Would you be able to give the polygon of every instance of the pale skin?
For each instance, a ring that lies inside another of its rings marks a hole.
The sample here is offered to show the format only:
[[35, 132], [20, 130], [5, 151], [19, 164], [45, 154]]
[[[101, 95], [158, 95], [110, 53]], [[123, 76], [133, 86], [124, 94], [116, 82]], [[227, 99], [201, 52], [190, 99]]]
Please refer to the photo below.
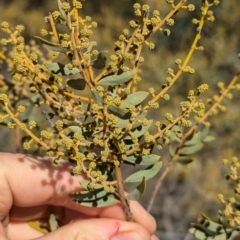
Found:
[[[134, 201], [130, 201], [130, 205], [135, 221], [134, 223], [127, 222], [125, 215], [120, 204], [115, 205], [103, 208], [92, 208], [80, 206], [72, 201], [68, 196], [69, 193], [81, 190], [79, 183], [83, 176], [72, 177], [69, 172], [70, 164], [62, 162], [59, 166], [54, 165], [50, 159], [45, 159], [19, 154], [0, 153], [0, 240], [27, 240], [31, 239], [46, 240], [51, 240], [55, 239], [60, 240], [159, 240], [154, 234], [156, 227], [155, 219], [149, 214], [145, 210], [141, 205]], [[36, 230], [29, 226], [28, 221], [36, 219], [45, 219], [49, 216], [49, 212], [54, 213], [61, 221], [63, 226], [48, 234], [44, 234]]]

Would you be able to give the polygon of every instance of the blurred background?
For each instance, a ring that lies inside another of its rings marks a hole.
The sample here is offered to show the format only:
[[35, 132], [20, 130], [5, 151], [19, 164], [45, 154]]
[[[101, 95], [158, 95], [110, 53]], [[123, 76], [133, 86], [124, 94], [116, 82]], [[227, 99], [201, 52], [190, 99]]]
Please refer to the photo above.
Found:
[[[240, 155], [240, 128], [239, 124], [240, 114], [240, 97], [239, 92], [233, 92], [233, 100], [224, 100], [228, 111], [211, 118], [211, 134], [217, 139], [206, 146], [194, 156], [194, 162], [186, 166], [175, 164], [164, 181], [156, 199], [151, 212], [158, 223], [157, 235], [163, 240], [194, 240], [192, 236], [187, 233], [190, 223], [196, 220], [201, 211], [215, 220], [217, 216], [217, 210], [222, 207], [217, 200], [217, 193], [223, 193], [230, 196], [233, 192], [224, 178], [228, 170], [221, 165], [222, 159]], [[222, 81], [228, 84], [231, 79], [240, 69], [240, 60], [236, 57], [240, 51], [240, 36], [239, 25], [240, 19], [239, 0], [221, 1], [220, 5], [214, 8], [216, 20], [214, 23], [207, 22], [204, 28], [200, 42], [204, 46], [205, 52], [195, 52], [189, 64], [196, 71], [194, 75], [182, 75], [181, 79], [169, 91], [171, 98], [169, 102], [160, 101], [159, 115], [154, 115], [155, 119], [163, 120], [163, 115], [168, 111], [177, 115], [180, 111], [179, 102], [186, 99], [187, 92], [203, 83], [210, 85], [210, 89], [205, 96], [211, 96], [218, 92], [217, 82]], [[142, 68], [142, 81], [139, 86], [142, 90], [153, 86], [156, 91], [160, 90], [167, 75], [166, 71], [168, 67], [174, 67], [174, 61], [178, 58], [183, 60], [192, 43], [195, 33], [195, 25], [191, 24], [191, 19], [199, 17], [199, 9], [193, 12], [182, 11], [174, 17], [176, 23], [171, 29], [171, 35], [167, 37], [160, 33], [156, 33], [151, 39], [156, 46], [154, 51], [144, 50], [145, 63]], [[134, 0], [113, 1], [105, 0], [89, 0], [85, 2], [81, 14], [88, 15], [99, 24], [93, 37], [98, 41], [98, 50], [108, 50], [109, 57], [113, 52], [114, 44], [123, 29], [128, 27], [129, 20], [134, 19], [133, 8]], [[24, 33], [27, 41], [35, 35], [40, 36], [40, 29], [46, 27], [43, 20], [44, 16], [49, 12], [57, 9], [56, 1], [38, 0], [0, 0], [0, 22], [7, 21], [13, 26], [20, 23], [26, 26]], [[1, 126], [0, 145], [0, 151], [14, 152], [14, 148], [12, 143], [13, 135], [12, 131], [7, 131]], [[149, 4], [152, 10], [158, 9], [163, 17], [170, 9], [169, 5], [163, 0], [142, 0], [138, 3]], [[147, 191], [141, 202], [146, 208], [157, 178], [148, 182]], [[165, 167], [169, 159], [168, 151], [161, 151], [160, 155]], [[200, 7], [201, 1], [192, 0], [187, 2], [196, 4], [196, 10]]]

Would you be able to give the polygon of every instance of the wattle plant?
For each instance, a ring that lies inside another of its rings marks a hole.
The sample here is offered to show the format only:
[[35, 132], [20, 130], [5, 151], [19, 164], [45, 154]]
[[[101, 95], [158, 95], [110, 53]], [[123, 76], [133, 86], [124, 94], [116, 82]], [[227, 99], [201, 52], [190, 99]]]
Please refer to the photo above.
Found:
[[218, 240], [235, 240], [239, 239], [240, 225], [240, 204], [239, 200], [240, 190], [239, 181], [240, 177], [239, 173], [240, 163], [237, 157], [232, 157], [232, 160], [224, 159], [223, 164], [229, 168], [230, 172], [226, 176], [226, 180], [231, 181], [231, 188], [234, 192], [234, 196], [227, 197], [222, 194], [218, 194], [218, 199], [224, 206], [224, 210], [218, 210], [218, 217], [216, 221], [211, 220], [210, 218], [203, 214], [198, 218], [198, 223], [193, 223], [191, 228], [189, 230], [197, 239], [202, 240], [209, 240], [213, 239]]
[[[0, 122], [15, 130], [18, 137], [21, 131], [21, 136], [16, 143], [16, 148], [19, 152], [21, 140], [23, 149], [36, 153], [53, 157], [55, 165], [64, 160], [72, 163], [71, 175], [84, 175], [86, 180], [80, 182], [83, 190], [69, 195], [72, 200], [84, 206], [101, 207], [121, 202], [124, 210], [129, 221], [134, 221], [127, 199], [139, 200], [146, 188], [146, 181], [155, 176], [160, 170], [162, 166], [160, 155], [156, 153], [156, 149], [161, 150], [164, 145], [168, 146], [171, 158], [157, 185], [159, 186], [174, 162], [185, 164], [192, 162], [192, 155], [203, 147], [204, 143], [211, 141], [213, 137], [209, 136], [209, 124], [205, 120], [218, 109], [223, 110], [222, 100], [229, 95], [229, 91], [240, 87], [236, 83], [238, 76], [234, 77], [227, 87], [219, 83], [220, 93], [208, 101], [210, 107], [206, 107], [200, 96], [209, 88], [207, 84], [200, 85], [197, 89], [189, 90], [185, 101], [180, 102], [180, 114], [170, 113], [162, 113], [159, 105], [160, 99], [166, 101], [170, 99], [168, 91], [182, 74], [192, 74], [196, 71], [187, 64], [195, 50], [203, 51], [203, 47], [199, 45], [202, 29], [206, 21], [214, 22], [214, 16], [210, 8], [220, 2], [215, 0], [211, 3], [205, 0], [202, 4], [200, 18], [192, 21], [196, 26], [196, 35], [189, 51], [184, 60], [176, 59], [175, 63], [177, 68], [167, 68], [167, 77], [161, 84], [162, 90], [156, 93], [152, 87], [146, 91], [138, 90], [138, 84], [141, 80], [141, 73], [139, 69], [144, 62], [144, 58], [141, 54], [143, 48], [154, 49], [154, 45], [148, 38], [158, 30], [168, 37], [171, 31], [167, 28], [174, 24], [175, 15], [180, 11], [194, 11], [194, 4], [186, 4], [187, 0], [182, 0], [176, 5], [173, 1], [167, 0], [171, 9], [165, 17], [161, 17], [158, 10], [150, 11], [149, 5], [134, 4], [134, 11], [136, 19], [129, 22], [129, 27], [123, 30], [114, 46], [114, 54], [109, 56], [108, 52], [102, 49], [97, 50], [97, 42], [92, 39], [93, 31], [98, 25], [88, 16], [82, 17], [79, 12], [83, 5], [80, 1], [72, 0], [71, 4], [67, 2], [58, 0], [58, 10], [51, 13], [44, 19], [49, 28], [41, 30], [42, 37], [37, 36], [28, 45], [21, 34], [24, 28], [21, 24], [12, 29], [7, 22], [2, 22], [1, 26], [7, 37], [1, 39], [1, 45], [8, 47], [1, 49], [0, 56], [1, 60], [7, 64], [8, 70], [12, 77], [10, 81], [3, 76], [0, 80], [1, 87], [0, 101], [2, 108]], [[126, 168], [136, 166], [143, 167], [124, 179], [121, 172]], [[161, 122], [149, 117], [149, 112], [158, 112], [166, 119]], [[129, 183], [137, 183], [136, 187], [126, 195], [125, 186]], [[151, 209], [158, 187], [157, 187], [147, 210]], [[41, 116], [45, 117], [48, 125], [43, 125]], [[196, 131], [199, 125], [201, 130]], [[34, 108], [40, 108], [39, 112]]]

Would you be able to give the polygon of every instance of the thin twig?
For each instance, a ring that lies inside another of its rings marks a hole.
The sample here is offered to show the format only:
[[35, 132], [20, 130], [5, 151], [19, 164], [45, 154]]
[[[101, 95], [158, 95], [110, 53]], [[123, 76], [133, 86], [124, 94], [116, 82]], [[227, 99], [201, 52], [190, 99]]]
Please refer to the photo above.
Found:
[[123, 181], [121, 173], [121, 170], [119, 166], [115, 166], [115, 170], [117, 181], [117, 187], [120, 200], [122, 204], [123, 209], [126, 215], [128, 221], [132, 222], [134, 221], [132, 213], [129, 205], [124, 193]]
[[227, 94], [233, 87], [236, 83], [240, 75], [240, 72], [234, 76], [227, 87], [218, 99], [218, 101], [214, 103], [211, 107], [204, 115], [197, 124], [192, 127], [189, 131], [185, 133], [180, 142], [176, 150], [174, 155], [168, 163], [164, 171], [159, 178], [157, 182], [153, 192], [150, 199], [147, 209], [148, 212], [150, 212], [152, 208], [154, 202], [156, 198], [157, 193], [158, 193], [163, 181], [167, 175], [173, 164], [178, 158], [179, 156], [179, 151], [184, 144], [189, 135], [191, 135], [194, 130], [202, 123], [206, 120], [214, 109], [216, 109]]

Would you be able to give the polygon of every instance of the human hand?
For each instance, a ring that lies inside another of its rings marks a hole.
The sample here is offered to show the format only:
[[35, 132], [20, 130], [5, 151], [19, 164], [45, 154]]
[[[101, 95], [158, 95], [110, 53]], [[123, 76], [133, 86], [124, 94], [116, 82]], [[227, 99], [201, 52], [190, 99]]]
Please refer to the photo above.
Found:
[[[136, 202], [130, 200], [130, 206], [134, 217], [135, 223], [127, 222], [120, 203], [115, 205], [103, 208], [91, 208], [78, 205], [69, 198], [67, 194], [80, 190], [79, 180], [84, 179], [80, 176], [72, 177], [69, 172], [71, 166], [67, 163], [63, 163], [58, 166], [54, 165], [51, 160], [47, 159], [37, 158], [20, 154], [16, 154], [0, 153], [0, 240], [23, 240], [36, 238], [43, 240], [51, 240], [55, 239], [60, 240], [126, 240], [157, 240], [158, 238], [153, 234], [156, 228], [155, 220]], [[29, 226], [28, 221], [35, 219], [46, 219], [50, 212], [55, 214], [63, 226], [52, 232], [45, 235], [37, 231]]]

